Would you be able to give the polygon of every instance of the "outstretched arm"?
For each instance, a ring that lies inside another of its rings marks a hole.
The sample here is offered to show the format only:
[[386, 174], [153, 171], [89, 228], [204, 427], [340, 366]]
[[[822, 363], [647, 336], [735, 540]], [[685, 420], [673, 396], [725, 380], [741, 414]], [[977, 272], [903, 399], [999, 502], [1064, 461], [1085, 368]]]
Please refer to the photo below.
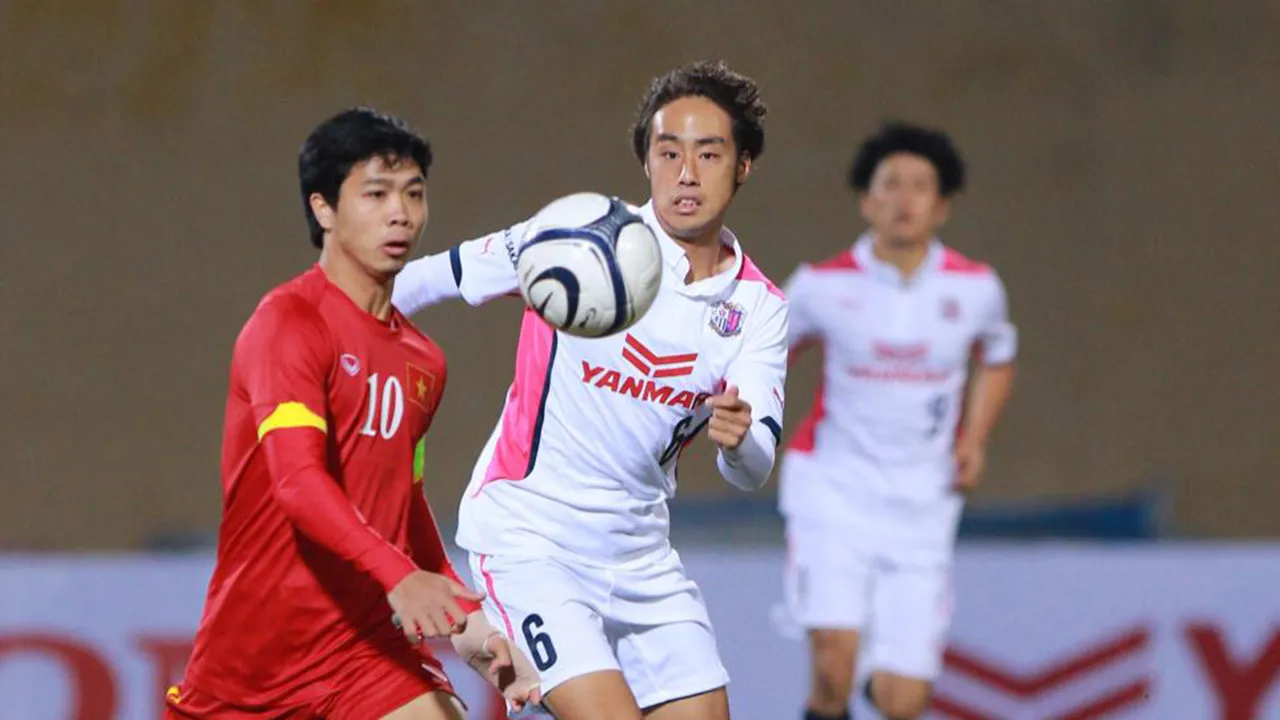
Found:
[[516, 245], [523, 234], [526, 223], [521, 223], [504, 230], [464, 242], [448, 250], [410, 262], [396, 278], [391, 302], [406, 315], [411, 315], [428, 306], [460, 297], [472, 305], [480, 305], [494, 298], [518, 292], [515, 262]]

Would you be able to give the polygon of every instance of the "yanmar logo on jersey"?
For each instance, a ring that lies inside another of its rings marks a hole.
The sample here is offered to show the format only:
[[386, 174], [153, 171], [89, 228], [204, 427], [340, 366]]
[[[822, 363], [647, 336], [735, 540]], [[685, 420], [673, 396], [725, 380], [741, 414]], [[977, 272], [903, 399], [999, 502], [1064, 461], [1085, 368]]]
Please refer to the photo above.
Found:
[[709, 393], [681, 390], [655, 380], [691, 375], [698, 355], [694, 353], [667, 355], [657, 355], [631, 334], [627, 334], [621, 355], [641, 376], [624, 373], [582, 361], [583, 382], [605, 390], [650, 402], [693, 409], [709, 397]]
[[927, 383], [938, 383], [947, 380], [951, 374], [947, 371], [918, 366], [928, 358], [930, 349], [928, 343], [917, 343], [903, 344], [877, 341], [872, 344], [872, 353], [877, 365], [857, 365], [846, 368], [849, 374], [859, 379], [884, 382]]

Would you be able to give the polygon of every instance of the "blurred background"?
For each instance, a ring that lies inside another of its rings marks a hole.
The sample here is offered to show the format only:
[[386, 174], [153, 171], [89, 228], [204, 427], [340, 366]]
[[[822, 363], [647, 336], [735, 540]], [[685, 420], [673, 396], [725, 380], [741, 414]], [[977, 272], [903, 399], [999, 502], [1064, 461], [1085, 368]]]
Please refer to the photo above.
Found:
[[[857, 143], [886, 119], [900, 118], [948, 130], [969, 163], [970, 179], [942, 239], [1001, 272], [1021, 334], [1020, 377], [962, 529], [954, 654], [979, 656], [1008, 681], [955, 690], [970, 714], [938, 707], [937, 718], [1280, 718], [1280, 486], [1272, 476], [1280, 463], [1280, 295], [1273, 278], [1280, 261], [1280, 4], [1272, 0], [1123, 0], [1107, 3], [991, 2], [587, 2], [182, 2], [0, 0], [0, 458], [0, 718], [156, 718], [166, 678], [178, 677], [202, 599], [219, 512], [218, 458], [231, 344], [262, 293], [312, 263], [296, 176], [296, 152], [312, 126], [340, 109], [363, 103], [407, 118], [435, 148], [424, 253], [517, 222], [560, 194], [589, 189], [643, 202], [647, 184], [629, 149], [627, 127], [651, 77], [692, 59], [721, 58], [759, 82], [769, 109], [766, 151], [728, 219], [756, 263], [780, 285], [800, 262], [847, 248], [862, 227], [843, 178]], [[721, 482], [702, 443], [687, 457], [673, 514], [677, 542], [707, 594], [733, 676], [735, 718], [797, 717], [807, 687], [803, 648], [768, 617], [781, 592], [782, 540], [772, 487], [748, 497]], [[450, 355], [450, 384], [429, 440], [428, 496], [445, 526], [499, 410], [512, 370], [519, 311], [516, 301], [433, 307], [414, 318]], [[1106, 680], [1108, 670], [1036, 685], [1115, 636], [1141, 639], [1132, 679]], [[806, 413], [819, 368], [812, 357], [791, 370], [789, 424]], [[757, 684], [759, 652], [788, 659]], [[732, 602], [747, 577], [754, 605]]]

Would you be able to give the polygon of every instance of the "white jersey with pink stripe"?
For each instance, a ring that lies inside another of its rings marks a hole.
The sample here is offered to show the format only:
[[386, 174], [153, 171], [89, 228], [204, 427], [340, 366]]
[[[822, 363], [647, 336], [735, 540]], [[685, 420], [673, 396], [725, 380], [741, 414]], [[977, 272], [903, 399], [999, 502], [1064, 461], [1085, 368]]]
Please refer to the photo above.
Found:
[[[788, 455], [812, 455], [811, 463], [787, 463], [779, 500], [788, 515], [846, 515], [854, 508], [870, 508], [868, 495], [932, 499], [944, 497], [950, 484], [950, 456], [962, 411], [970, 361], [996, 366], [1015, 360], [1018, 333], [1008, 317], [1004, 287], [994, 270], [934, 241], [922, 266], [905, 280], [896, 268], [875, 258], [870, 236], [862, 236], [854, 246], [821, 263], [801, 265], [785, 287], [791, 301], [790, 342], [794, 346], [816, 343], [823, 352], [823, 378], [812, 411], [789, 441]], [[791, 467], [810, 467], [815, 464], [832, 468], [830, 481], [809, 477], [792, 477]], [[874, 476], [848, 471], [853, 463], [878, 468]]]
[[[668, 515], [666, 504], [676, 489], [676, 466], [682, 449], [704, 428], [710, 413], [703, 401], [731, 384], [751, 407], [753, 422], [744, 445], [735, 452], [720, 452], [718, 465], [726, 480], [743, 488], [759, 488], [771, 472], [783, 416], [787, 346], [787, 304], [781, 292], [756, 268], [727, 228], [721, 239], [735, 253], [732, 267], [710, 278], [687, 284], [688, 261], [682, 248], [663, 232], [648, 205], [636, 210], [659, 237], [664, 263], [662, 285], [652, 308], [632, 328], [607, 338], [585, 339], [557, 332], [525, 308], [512, 383], [501, 415], [476, 464], [460, 507], [457, 543], [479, 554], [540, 555], [563, 553], [582, 559], [616, 563], [667, 549]], [[397, 280], [393, 302], [407, 314], [442, 300], [461, 297], [474, 306], [518, 291], [513, 262], [523, 223], [409, 264]]]

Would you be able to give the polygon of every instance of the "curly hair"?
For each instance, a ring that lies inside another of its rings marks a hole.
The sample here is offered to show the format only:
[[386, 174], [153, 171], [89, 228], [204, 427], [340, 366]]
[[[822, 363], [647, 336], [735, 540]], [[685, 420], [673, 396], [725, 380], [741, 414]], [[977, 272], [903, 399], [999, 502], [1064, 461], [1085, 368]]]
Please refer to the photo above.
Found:
[[656, 113], [671, 102], [686, 97], [705, 97], [720, 106], [731, 118], [733, 138], [738, 154], [744, 153], [753, 160], [760, 156], [764, 149], [764, 119], [768, 109], [760, 97], [759, 88], [752, 79], [733, 70], [723, 60], [694, 62], [672, 70], [652, 81], [648, 92], [638, 108], [635, 121], [631, 129], [633, 149], [638, 160], [643, 164], [648, 153], [653, 118]]
[[943, 197], [949, 197], [963, 189], [965, 180], [965, 165], [950, 137], [942, 131], [902, 122], [897, 121], [887, 123], [875, 134], [865, 139], [855, 155], [848, 174], [848, 185], [857, 192], [867, 192], [876, 169], [885, 158], [893, 154], [906, 153], [922, 157], [932, 164], [937, 172], [939, 183], [939, 194]]

